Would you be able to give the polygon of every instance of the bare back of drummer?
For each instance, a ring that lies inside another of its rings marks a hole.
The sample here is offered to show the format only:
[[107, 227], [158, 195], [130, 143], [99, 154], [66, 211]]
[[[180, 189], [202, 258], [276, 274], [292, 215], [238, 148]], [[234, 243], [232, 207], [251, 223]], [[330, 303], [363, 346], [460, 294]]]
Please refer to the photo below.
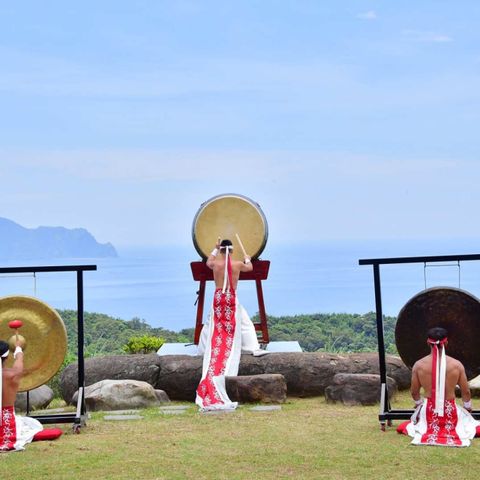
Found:
[[[216, 248], [220, 251], [221, 255], [217, 256], [211, 254], [207, 261], [207, 266], [212, 269], [216, 288], [222, 288], [224, 283], [225, 267], [226, 257], [225, 252], [225, 248], [220, 245], [222, 244], [217, 244]], [[253, 266], [250, 260], [250, 257], [246, 256], [244, 262], [236, 260], [231, 260], [232, 276], [232, 285], [229, 287], [236, 291], [239, 278], [241, 272], [248, 272], [253, 270]]]
[[[446, 360], [445, 398], [448, 400], [455, 399], [455, 389], [457, 384], [460, 388], [463, 401], [466, 402], [470, 401], [471, 397], [469, 386], [464, 367], [461, 362], [447, 355]], [[430, 398], [432, 389], [432, 353], [417, 361], [414, 365], [412, 371], [412, 379], [411, 390], [412, 396], [415, 400], [420, 398], [420, 388], [423, 388], [425, 397]]]
[[13, 406], [15, 402], [16, 396], [18, 390], [21, 377], [18, 373], [11, 368], [5, 368], [2, 373], [3, 380], [2, 399], [2, 404], [4, 407]]

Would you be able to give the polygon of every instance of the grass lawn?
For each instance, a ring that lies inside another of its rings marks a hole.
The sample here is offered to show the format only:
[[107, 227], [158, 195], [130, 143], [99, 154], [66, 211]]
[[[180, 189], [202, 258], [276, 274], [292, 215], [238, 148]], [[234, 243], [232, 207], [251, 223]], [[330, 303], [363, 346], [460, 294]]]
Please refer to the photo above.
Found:
[[[252, 412], [247, 404], [231, 414], [211, 415], [199, 414], [193, 403], [185, 415], [165, 415], [156, 410], [143, 410], [144, 420], [126, 421], [105, 421], [102, 413], [94, 413], [79, 435], [73, 434], [69, 424], [61, 425], [66, 432], [60, 439], [50, 442], [38, 442], [28, 445], [24, 452], [1, 454], [2, 479], [141, 479], [242, 479], [277, 480], [286, 478], [307, 479], [416, 479], [465, 478], [473, 476], [480, 452], [480, 439], [473, 440], [471, 448], [411, 447], [409, 438], [396, 433], [394, 426], [384, 433], [379, 430], [378, 407], [349, 407], [327, 404], [323, 398], [291, 399], [280, 411]], [[409, 408], [411, 404], [406, 393], [401, 393], [394, 404], [397, 408]]]

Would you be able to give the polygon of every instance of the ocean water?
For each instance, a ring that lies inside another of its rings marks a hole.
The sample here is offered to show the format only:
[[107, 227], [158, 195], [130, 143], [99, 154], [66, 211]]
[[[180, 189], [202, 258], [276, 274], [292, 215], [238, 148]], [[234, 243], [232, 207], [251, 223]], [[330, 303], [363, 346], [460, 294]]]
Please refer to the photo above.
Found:
[[[269, 278], [262, 283], [267, 313], [273, 316], [331, 312], [366, 313], [375, 309], [372, 266], [358, 266], [358, 259], [427, 255], [438, 255], [479, 253], [474, 240], [444, 240], [438, 241], [348, 241], [324, 242], [308, 245], [268, 245], [261, 258], [271, 261]], [[198, 283], [193, 280], [189, 263], [200, 259], [193, 246], [180, 247], [138, 248], [120, 249], [118, 258], [92, 259], [31, 260], [22, 262], [3, 262], [1, 266], [95, 264], [98, 270], [84, 272], [85, 311], [104, 313], [127, 320], [137, 317], [145, 320], [149, 325], [177, 330], [194, 326], [196, 314], [195, 300]], [[395, 315], [410, 298], [425, 288], [439, 285], [460, 287], [480, 298], [480, 261], [461, 262], [460, 269], [457, 264], [431, 265], [424, 268], [423, 264], [387, 265], [381, 267], [383, 311], [387, 315]], [[34, 278], [31, 274], [19, 275], [0, 275], [0, 295], [34, 295], [56, 308], [76, 308], [76, 273], [39, 273]], [[239, 283], [238, 294], [240, 300], [252, 316], [258, 311], [258, 307], [254, 282], [243, 281]], [[213, 289], [210, 281], [207, 285], [206, 307], [211, 300]]]

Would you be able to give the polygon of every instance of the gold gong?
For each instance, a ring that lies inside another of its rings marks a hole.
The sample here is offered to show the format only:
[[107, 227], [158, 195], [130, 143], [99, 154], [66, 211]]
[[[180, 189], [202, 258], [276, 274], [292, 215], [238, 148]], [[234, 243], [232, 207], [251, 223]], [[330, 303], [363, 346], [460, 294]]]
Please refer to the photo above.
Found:
[[[67, 352], [67, 336], [64, 324], [59, 314], [47, 304], [35, 298], [26, 296], [9, 296], [0, 298], [0, 339], [7, 341], [15, 334], [15, 330], [9, 328], [8, 323], [14, 320], [21, 320], [23, 325], [17, 332], [25, 338], [26, 344], [24, 352], [24, 366], [25, 372], [20, 384], [19, 392], [30, 390], [44, 384], [54, 376], [61, 366]], [[11, 367], [13, 363], [13, 355], [9, 354], [5, 367]]]
[[231, 240], [234, 247], [233, 257], [238, 260], [243, 260], [242, 251], [235, 234], [238, 234], [247, 253], [254, 259], [259, 257], [265, 247], [268, 236], [268, 227], [265, 215], [258, 204], [245, 196], [234, 194], [222, 194], [214, 197], [203, 203], [194, 218], [192, 229], [193, 244], [202, 258], [207, 259], [214, 247], [218, 238]]

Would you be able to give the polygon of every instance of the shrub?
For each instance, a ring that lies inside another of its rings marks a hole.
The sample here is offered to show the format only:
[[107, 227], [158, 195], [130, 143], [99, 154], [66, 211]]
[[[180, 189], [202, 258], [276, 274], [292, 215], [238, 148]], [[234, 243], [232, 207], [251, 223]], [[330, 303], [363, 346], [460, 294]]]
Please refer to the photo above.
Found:
[[123, 350], [128, 353], [132, 354], [141, 353], [145, 354], [147, 353], [156, 352], [162, 345], [166, 341], [162, 338], [149, 335], [144, 335], [142, 336], [135, 336], [130, 338], [127, 343], [123, 346]]

